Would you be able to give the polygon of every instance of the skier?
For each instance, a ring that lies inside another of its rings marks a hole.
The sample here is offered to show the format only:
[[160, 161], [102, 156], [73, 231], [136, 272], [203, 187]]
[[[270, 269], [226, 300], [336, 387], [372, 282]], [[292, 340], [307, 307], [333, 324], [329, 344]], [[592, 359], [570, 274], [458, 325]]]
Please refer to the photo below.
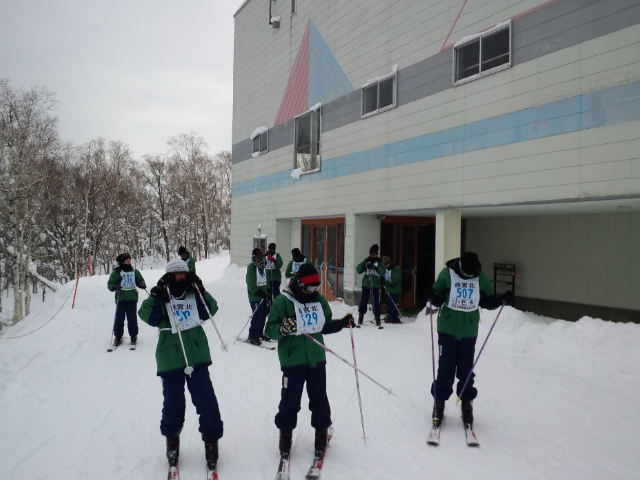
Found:
[[121, 344], [124, 331], [125, 314], [127, 319], [127, 325], [131, 343], [133, 346], [137, 343], [138, 329], [136, 311], [137, 307], [138, 295], [137, 288], [146, 289], [146, 284], [140, 272], [132, 267], [131, 262], [131, 257], [129, 253], [122, 253], [116, 257], [117, 267], [115, 267], [108, 280], [107, 287], [109, 291], [115, 291], [116, 310], [113, 328], [114, 340], [113, 346], [117, 346]]
[[354, 325], [351, 313], [338, 320], [332, 320], [332, 313], [327, 301], [318, 291], [320, 284], [320, 276], [312, 264], [301, 264], [297, 274], [290, 279], [287, 290], [274, 300], [265, 331], [268, 337], [278, 341], [278, 353], [282, 374], [281, 398], [275, 420], [275, 424], [280, 431], [279, 446], [281, 454], [288, 455], [291, 447], [292, 433], [297, 424], [297, 413], [301, 407], [301, 399], [305, 381], [311, 413], [311, 424], [315, 429], [315, 447], [316, 455], [324, 451], [327, 443], [327, 429], [331, 425], [330, 408], [326, 391], [326, 359], [324, 350], [299, 332], [307, 333], [320, 342], [324, 343], [322, 334], [334, 333]]
[[254, 345], [261, 345], [262, 340], [270, 340], [264, 336], [263, 331], [271, 297], [268, 286], [265, 259], [261, 249], [255, 248], [252, 252], [252, 262], [247, 266], [246, 281], [248, 297], [251, 309], [253, 313], [249, 329], [248, 342]]
[[473, 423], [473, 400], [477, 395], [477, 390], [474, 386], [474, 374], [472, 373], [464, 391], [461, 391], [464, 382], [472, 369], [480, 316], [479, 308], [496, 309], [504, 301], [508, 303], [514, 295], [509, 290], [499, 298], [492, 295], [492, 286], [490, 280], [481, 270], [481, 264], [477, 255], [472, 252], [464, 252], [460, 257], [449, 260], [444, 268], [439, 274], [428, 296], [431, 304], [435, 307], [440, 307], [437, 322], [439, 356], [437, 376], [431, 387], [431, 393], [434, 399], [434, 404], [432, 416], [434, 429], [440, 426], [444, 413], [445, 403], [452, 393], [455, 375], [458, 379], [457, 388], [457, 397], [461, 399], [461, 406], [463, 423], [471, 428]]
[[390, 323], [402, 323], [399, 319], [399, 312], [397, 307], [399, 302], [402, 288], [401, 285], [401, 271], [400, 266], [394, 265], [390, 257], [386, 256], [382, 256], [382, 262], [385, 267], [385, 273], [381, 280], [385, 293], [387, 311], [387, 315], [385, 318], [385, 322]]
[[[164, 398], [160, 428], [161, 434], [166, 437], [167, 457], [170, 468], [177, 468], [180, 442], [179, 438], [185, 419], [185, 403], [184, 386], [186, 382], [193, 403], [199, 416], [199, 430], [205, 445], [205, 457], [209, 470], [215, 470], [218, 458], [218, 440], [223, 436], [223, 423], [221, 419], [217, 400], [211, 381], [208, 368], [212, 363], [206, 334], [201, 323], [210, 317], [206, 307], [214, 315], [218, 309], [216, 300], [206, 291], [201, 281], [195, 274], [189, 273], [187, 264], [182, 259], [173, 259], [166, 266], [166, 272], [151, 290], [150, 295], [142, 304], [138, 313], [145, 323], [160, 329], [156, 351], [157, 375], [161, 377]], [[207, 306], [202, 303], [201, 296], [207, 302]], [[192, 374], [186, 371], [192, 366]]]
[[368, 300], [370, 295], [372, 296], [372, 306], [376, 324], [381, 328], [380, 313], [380, 289], [381, 285], [380, 278], [384, 276], [386, 270], [381, 260], [378, 256], [379, 248], [377, 244], [373, 244], [370, 248], [368, 257], [358, 264], [356, 268], [357, 273], [364, 273], [362, 284], [362, 292], [358, 310], [359, 314], [358, 321], [359, 326], [363, 323], [364, 314], [366, 313]]
[[283, 261], [279, 253], [276, 252], [276, 243], [270, 243], [266, 252], [266, 264], [267, 280], [268, 286], [271, 292], [271, 300], [275, 299], [280, 294], [281, 274], [281, 270], [283, 263]]
[[288, 264], [285, 273], [285, 278], [290, 278], [296, 275], [300, 266], [306, 263], [311, 263], [307, 259], [301, 252], [299, 248], [293, 248], [291, 252], [292, 254], [292, 260]]
[[187, 263], [188, 268], [190, 273], [196, 274], [195, 260], [194, 259], [191, 255], [189, 251], [183, 246], [180, 246], [177, 252], [181, 259]]

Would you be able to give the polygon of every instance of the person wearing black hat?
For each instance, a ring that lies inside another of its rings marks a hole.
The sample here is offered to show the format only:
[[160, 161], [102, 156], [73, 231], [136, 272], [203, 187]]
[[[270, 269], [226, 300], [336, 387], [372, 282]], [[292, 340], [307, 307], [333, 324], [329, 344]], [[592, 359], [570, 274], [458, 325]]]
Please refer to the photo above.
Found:
[[291, 448], [292, 432], [297, 426], [297, 414], [301, 407], [302, 392], [305, 385], [309, 398], [309, 407], [311, 411], [311, 424], [315, 431], [315, 452], [323, 451], [327, 443], [327, 430], [331, 424], [330, 408], [326, 390], [326, 357], [323, 349], [301, 333], [307, 334], [323, 344], [323, 334], [335, 333], [346, 327], [354, 326], [352, 314], [337, 320], [332, 320], [332, 312], [327, 301], [318, 291], [320, 284], [320, 276], [312, 264], [301, 264], [297, 274], [290, 279], [288, 289], [274, 300], [265, 331], [266, 335], [274, 340], [278, 340], [278, 353], [282, 374], [281, 398], [275, 420], [275, 424], [280, 432], [279, 447], [281, 454], [288, 454]]
[[281, 276], [281, 270], [283, 263], [282, 257], [276, 251], [276, 243], [270, 243], [265, 254], [267, 278], [268, 286], [271, 293], [271, 300], [275, 299], [280, 294]]
[[181, 259], [186, 262], [190, 273], [195, 275], [196, 273], [195, 261], [188, 250], [184, 246], [180, 246], [177, 252]]
[[136, 345], [138, 333], [137, 315], [136, 315], [138, 295], [137, 288], [146, 289], [146, 284], [140, 272], [132, 267], [131, 262], [131, 257], [129, 253], [122, 253], [115, 258], [118, 265], [112, 272], [108, 280], [107, 286], [109, 291], [115, 291], [116, 311], [113, 329], [114, 339], [114, 347], [121, 344], [124, 331], [124, 323], [126, 315], [128, 331], [130, 336], [131, 345]]
[[292, 249], [291, 254], [292, 252], [292, 260], [288, 264], [285, 273], [285, 278], [290, 278], [296, 275], [300, 266], [305, 263], [309, 264], [310, 263], [307, 259], [302, 253], [298, 247]]
[[370, 247], [369, 256], [357, 265], [356, 270], [359, 274], [364, 273], [362, 281], [362, 289], [360, 301], [358, 309], [359, 314], [358, 321], [358, 325], [362, 324], [364, 316], [367, 310], [368, 301], [370, 296], [372, 297], [372, 306], [376, 324], [381, 329], [380, 310], [380, 298], [381, 278], [384, 277], [386, 269], [378, 255], [379, 249], [378, 244], [374, 244]]
[[458, 378], [457, 397], [461, 399], [462, 416], [465, 424], [472, 425], [473, 419], [472, 401], [477, 395], [477, 390], [474, 385], [473, 373], [462, 393], [463, 384], [473, 366], [476, 342], [480, 317], [479, 308], [496, 309], [502, 301], [509, 302], [511, 295], [508, 291], [500, 298], [493, 296], [491, 282], [481, 270], [481, 264], [476, 253], [464, 252], [460, 257], [449, 260], [445, 268], [441, 271], [428, 295], [431, 305], [439, 308], [437, 323], [439, 354], [437, 378], [431, 387], [431, 393], [434, 398], [433, 421], [435, 427], [439, 426], [443, 416], [446, 401], [453, 392], [454, 377]]
[[270, 295], [268, 291], [268, 285], [266, 269], [266, 264], [263, 252], [259, 247], [252, 250], [252, 262], [247, 266], [246, 277], [247, 292], [252, 314], [248, 337], [248, 342], [255, 345], [260, 345], [263, 338], [263, 331], [270, 300]]

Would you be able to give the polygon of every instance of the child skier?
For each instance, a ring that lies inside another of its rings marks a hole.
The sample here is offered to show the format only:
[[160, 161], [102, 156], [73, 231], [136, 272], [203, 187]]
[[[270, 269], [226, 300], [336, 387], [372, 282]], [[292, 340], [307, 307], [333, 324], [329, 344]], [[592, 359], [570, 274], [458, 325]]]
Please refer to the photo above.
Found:
[[266, 264], [262, 250], [256, 247], [252, 252], [252, 261], [247, 267], [246, 278], [247, 292], [252, 314], [248, 338], [248, 342], [254, 345], [261, 345], [263, 339], [268, 340], [263, 334], [263, 331], [271, 297], [268, 287], [266, 268]]
[[370, 247], [369, 256], [362, 261], [356, 268], [357, 273], [364, 273], [362, 281], [362, 291], [358, 310], [359, 314], [358, 321], [359, 326], [363, 323], [364, 314], [366, 313], [368, 300], [370, 295], [372, 296], [372, 304], [376, 325], [381, 328], [380, 313], [380, 289], [381, 285], [380, 278], [384, 276], [386, 270], [381, 260], [378, 256], [379, 247], [376, 243]]
[[307, 259], [301, 252], [299, 248], [293, 248], [291, 252], [292, 252], [292, 260], [288, 264], [285, 273], [285, 278], [290, 278], [296, 275], [300, 266], [306, 263], [311, 263]]
[[429, 295], [431, 305], [440, 308], [437, 321], [439, 356], [437, 377], [431, 388], [431, 392], [434, 398], [433, 419], [434, 429], [440, 426], [444, 413], [445, 403], [453, 391], [454, 376], [458, 378], [457, 389], [457, 397], [461, 399], [462, 418], [465, 425], [472, 429], [473, 417], [472, 401], [477, 397], [477, 390], [474, 386], [474, 374], [471, 375], [465, 389], [461, 391], [464, 382], [472, 369], [480, 316], [479, 308], [495, 309], [501, 304], [501, 300], [508, 301], [512, 296], [511, 291], [507, 292], [499, 299], [492, 295], [492, 284], [482, 270], [477, 254], [465, 251], [460, 257], [449, 260], [438, 276]]
[[115, 291], [116, 310], [113, 328], [114, 341], [113, 346], [117, 346], [121, 344], [124, 331], [125, 314], [126, 315], [131, 344], [136, 345], [138, 333], [138, 328], [136, 312], [137, 307], [138, 295], [137, 288], [146, 289], [146, 284], [140, 272], [132, 267], [131, 262], [131, 257], [129, 253], [122, 253], [116, 257], [117, 267], [115, 267], [108, 280], [107, 286], [109, 291]]
[[266, 252], [266, 269], [268, 286], [271, 292], [271, 300], [275, 299], [280, 294], [281, 276], [281, 270], [283, 263], [282, 257], [276, 251], [276, 243], [270, 243]]
[[349, 314], [338, 320], [332, 320], [332, 313], [326, 299], [317, 291], [320, 285], [320, 276], [312, 264], [301, 264], [296, 277], [292, 277], [286, 290], [274, 300], [265, 331], [268, 337], [278, 341], [278, 353], [282, 374], [281, 398], [275, 420], [275, 424], [280, 431], [279, 448], [282, 455], [288, 455], [290, 451], [293, 431], [297, 424], [297, 413], [301, 407], [301, 397], [305, 382], [309, 400], [309, 407], [311, 411], [311, 424], [315, 429], [315, 450], [317, 455], [323, 452], [327, 443], [327, 429], [331, 425], [330, 408], [326, 390], [326, 357], [323, 349], [301, 334], [305, 332], [323, 344], [323, 335], [340, 331], [344, 327], [353, 326], [353, 316]]
[[[166, 266], [166, 273], [160, 279], [140, 308], [139, 314], [143, 321], [160, 329], [156, 351], [157, 375], [161, 377], [163, 390], [163, 406], [160, 427], [161, 434], [166, 437], [167, 456], [171, 470], [177, 468], [179, 452], [179, 438], [185, 419], [185, 403], [184, 386], [186, 381], [194, 405], [199, 416], [199, 430], [204, 441], [207, 467], [214, 471], [218, 458], [218, 440], [223, 436], [223, 423], [221, 419], [217, 400], [210, 378], [208, 368], [212, 363], [206, 334], [201, 323], [210, 317], [207, 308], [213, 316], [218, 309], [216, 300], [205, 290], [200, 279], [189, 272], [187, 264], [182, 259], [173, 259]], [[203, 305], [202, 298], [206, 301], [207, 306]]]

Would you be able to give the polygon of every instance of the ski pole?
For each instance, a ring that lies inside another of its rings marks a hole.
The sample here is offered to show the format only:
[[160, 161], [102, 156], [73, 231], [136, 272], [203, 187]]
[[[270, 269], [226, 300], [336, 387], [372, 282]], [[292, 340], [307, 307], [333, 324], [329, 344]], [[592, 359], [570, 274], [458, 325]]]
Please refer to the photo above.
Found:
[[175, 313], [176, 309], [168, 285], [166, 289], [169, 299], [171, 306], [172, 314], [170, 320], [170, 322], [173, 317], [174, 325], [177, 331], [179, 340], [182, 350], [186, 365], [185, 370], [184, 368], [184, 373], [190, 376], [193, 372], [193, 368], [189, 364], [181, 334], [181, 331], [179, 327], [177, 319], [175, 317]]
[[392, 395], [397, 396], [392, 391], [392, 390], [386, 387], [377, 381], [360, 369], [356, 367], [348, 361], [328, 347], [314, 338], [310, 335], [304, 332], [299, 332], [303, 335], [308, 338], [326, 351], [332, 354], [346, 364], [357, 371], [387, 392]]
[[457, 403], [461, 402], [461, 397], [472, 374], [486, 344], [504, 307], [506, 303], [503, 301], [501, 306], [499, 310], [481, 347], [469, 373], [466, 378], [462, 388], [460, 391], [460, 394], [457, 399]]
[[358, 397], [358, 401], [361, 420], [362, 429], [363, 433], [363, 441], [366, 447], [366, 435], [363, 414], [361, 396], [359, 381], [359, 377], [358, 373], [356, 356], [355, 351], [355, 346], [353, 332], [353, 322], [350, 322], [350, 327], [349, 327], [351, 343], [354, 368], [354, 372], [356, 381], [356, 385]]
[[427, 310], [429, 311], [430, 325], [431, 339], [432, 361], [432, 367], [433, 389], [433, 395], [435, 400], [437, 398], [436, 393], [436, 387], [435, 364], [435, 349], [434, 345], [433, 322], [433, 312], [431, 307], [432, 305], [429, 300], [427, 303]]
[[264, 297], [258, 304], [249, 317], [236, 337], [232, 343], [232, 345], [234, 345], [246, 327], [253, 318], [255, 314], [260, 307], [264, 300]]
[[212, 324], [218, 336], [224, 351], [227, 351], [228, 349], [213, 318], [213, 315], [210, 310], [202, 294], [194, 283], [193, 287], [197, 292], [209, 315], [211, 320], [211, 324]]

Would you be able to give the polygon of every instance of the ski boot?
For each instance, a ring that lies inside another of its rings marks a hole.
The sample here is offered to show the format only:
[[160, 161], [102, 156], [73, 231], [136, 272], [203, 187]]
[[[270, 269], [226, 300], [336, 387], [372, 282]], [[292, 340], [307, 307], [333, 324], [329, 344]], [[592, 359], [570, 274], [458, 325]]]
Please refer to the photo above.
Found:
[[134, 345], [135, 346], [137, 342], [137, 336], [131, 336], [131, 345]]
[[436, 429], [440, 427], [443, 419], [445, 406], [445, 402], [441, 401], [436, 401], [434, 404], [432, 415], [433, 429]]
[[461, 407], [462, 420], [465, 426], [472, 428], [473, 424], [473, 408], [471, 400], [462, 400]]
[[166, 453], [168, 461], [170, 467], [177, 467], [179, 455], [179, 446], [180, 442], [179, 437], [166, 437]]
[[364, 313], [363, 315], [363, 313], [359, 313], [358, 320], [358, 324], [359, 326], [363, 324]]
[[122, 344], [122, 336], [116, 336], [114, 339], [114, 346], [116, 347]]
[[218, 441], [212, 442], [205, 442], [205, 456], [208, 470], [215, 470], [217, 465], [218, 457]]
[[262, 342], [261, 341], [259, 337], [250, 337], [252, 338], [248, 338], [248, 342], [253, 345], [260, 346]]
[[291, 449], [292, 441], [292, 431], [286, 431], [280, 430], [279, 443], [279, 449], [281, 454], [289, 454]]
[[381, 323], [380, 314], [376, 314], [378, 315], [375, 315], [375, 324], [380, 328], [382, 328]]
[[315, 434], [315, 440], [314, 444], [315, 454], [316, 457], [321, 456], [325, 450], [327, 446], [328, 440], [328, 434], [327, 429], [316, 429]]

